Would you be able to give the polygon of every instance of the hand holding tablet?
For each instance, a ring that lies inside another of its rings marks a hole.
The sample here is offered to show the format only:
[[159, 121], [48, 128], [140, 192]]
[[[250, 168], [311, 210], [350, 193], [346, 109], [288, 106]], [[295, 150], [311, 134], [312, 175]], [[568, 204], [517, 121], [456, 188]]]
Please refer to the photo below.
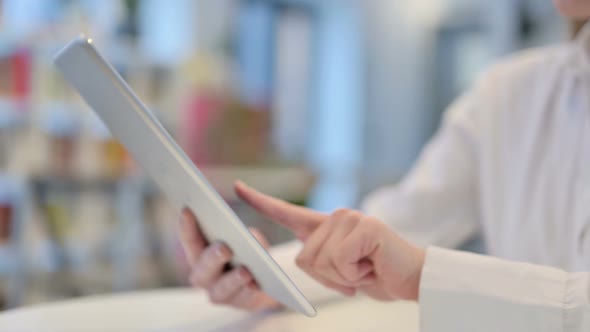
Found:
[[55, 56], [55, 64], [60, 72], [104, 122], [111, 132], [124, 146], [178, 209], [188, 208], [193, 212], [199, 221], [200, 230], [210, 242], [223, 242], [233, 251], [231, 262], [233, 266], [245, 266], [253, 276], [261, 290], [273, 298], [291, 308], [312, 317], [317, 313], [314, 308], [228, 206], [153, 115], [143, 104], [113, 68], [97, 51], [92, 44], [92, 40], [80, 37], [72, 41]]
[[[211, 303], [226, 305], [239, 309], [250, 311], [254, 311], [278, 307], [280, 303], [261, 291], [249, 270], [242, 266], [227, 271], [226, 267], [231, 261], [233, 254], [228, 246], [219, 242], [211, 244], [205, 238], [199, 228], [199, 222], [191, 211], [185, 209], [180, 217], [179, 236], [191, 271], [189, 279], [194, 287], [203, 289], [208, 292]], [[262, 234], [255, 229], [251, 229], [252, 233], [263, 246], [268, 249], [268, 243]]]
[[[79, 38], [67, 45], [55, 58], [56, 65], [66, 79], [82, 96], [176, 206], [183, 210], [182, 237], [185, 250], [192, 265], [198, 268], [192, 279], [200, 287], [207, 288], [213, 301], [248, 309], [270, 308], [280, 303], [309, 316], [314, 316], [316, 311], [224, 201], [122, 79], [98, 53], [87, 39]], [[238, 196], [268, 218], [292, 230], [300, 240], [304, 241], [304, 247], [296, 259], [297, 265], [323, 285], [351, 296], [359, 291], [379, 300], [407, 299], [416, 300], [426, 251], [405, 241], [379, 220], [354, 210], [342, 209], [328, 215], [290, 204], [263, 194], [238, 182], [236, 189]], [[235, 268], [227, 273], [224, 268], [229, 261]]]
[[387, 225], [375, 218], [350, 209], [340, 209], [330, 214], [324, 214], [300, 206], [296, 206], [259, 192], [239, 182], [236, 186], [236, 191], [239, 197], [269, 219], [293, 231], [304, 245], [296, 260], [297, 265], [308, 274], [327, 287], [349, 296], [360, 292], [378, 300], [387, 301], [401, 299], [417, 301], [420, 281], [425, 258], [425, 250], [406, 241]]

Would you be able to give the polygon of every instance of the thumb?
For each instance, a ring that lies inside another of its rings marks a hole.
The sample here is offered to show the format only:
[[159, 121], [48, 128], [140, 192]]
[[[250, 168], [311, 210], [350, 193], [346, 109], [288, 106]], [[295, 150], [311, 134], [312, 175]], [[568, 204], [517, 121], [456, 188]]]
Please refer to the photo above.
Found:
[[270, 248], [270, 244], [262, 232], [261, 233], [259, 229], [253, 227], [249, 227], [249, 229], [252, 234], [261, 245], [266, 249]]
[[246, 185], [242, 181], [237, 181], [235, 185], [235, 192], [240, 198], [259, 212], [273, 221], [293, 231], [299, 239], [305, 239], [328, 217], [324, 214], [302, 207], [294, 205], [262, 193]]

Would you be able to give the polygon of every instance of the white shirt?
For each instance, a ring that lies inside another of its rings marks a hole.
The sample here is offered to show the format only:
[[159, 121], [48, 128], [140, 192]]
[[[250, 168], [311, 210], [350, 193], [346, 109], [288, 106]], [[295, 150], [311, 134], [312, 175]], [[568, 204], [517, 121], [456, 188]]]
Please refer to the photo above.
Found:
[[[489, 253], [497, 258], [429, 247], [420, 287], [421, 329], [426, 332], [467, 331], [590, 331], [590, 273], [574, 271], [590, 271], [590, 25], [587, 25], [575, 41], [555, 47], [524, 52], [495, 66], [485, 74], [473, 88], [451, 106], [438, 133], [425, 149], [410, 174], [398, 185], [381, 189], [369, 196], [363, 205], [365, 212], [375, 216], [417, 244], [456, 247], [477, 231], [482, 232]], [[285, 268], [308, 288], [304, 292], [320, 297], [329, 296], [318, 284], [304, 280], [293, 264], [298, 247], [291, 244], [276, 249], [274, 253]]]

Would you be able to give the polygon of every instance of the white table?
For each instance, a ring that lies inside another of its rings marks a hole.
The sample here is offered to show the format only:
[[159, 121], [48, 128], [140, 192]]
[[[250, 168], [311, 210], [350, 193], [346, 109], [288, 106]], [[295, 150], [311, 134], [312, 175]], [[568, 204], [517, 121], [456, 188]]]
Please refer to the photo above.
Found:
[[170, 289], [83, 298], [13, 310], [0, 314], [0, 331], [39, 332], [100, 331], [115, 331], [186, 332], [190, 331], [209, 332], [253, 331], [257, 332], [320, 331], [391, 331], [418, 332], [418, 310], [416, 304], [407, 302], [387, 303], [378, 302], [364, 297], [337, 300], [316, 305], [319, 315], [312, 319], [293, 312], [284, 311], [250, 314], [223, 307], [214, 306], [208, 303], [206, 296], [202, 292], [185, 289]]

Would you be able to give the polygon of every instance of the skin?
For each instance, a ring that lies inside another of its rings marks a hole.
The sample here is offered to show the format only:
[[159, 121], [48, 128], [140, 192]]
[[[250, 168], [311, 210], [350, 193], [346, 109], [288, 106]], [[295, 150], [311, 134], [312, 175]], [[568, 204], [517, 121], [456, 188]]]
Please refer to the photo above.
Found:
[[[198, 221], [190, 211], [185, 209], [181, 215], [178, 232], [185, 254], [188, 263], [192, 271], [189, 277], [189, 281], [193, 287], [206, 290], [212, 303], [228, 305], [237, 308], [251, 311], [271, 308], [279, 306], [277, 302], [261, 291], [256, 284], [250, 272], [245, 267], [238, 267], [228, 271], [224, 270], [225, 265], [230, 262], [233, 255], [230, 248], [222, 243], [215, 243], [209, 244], [203, 236], [198, 226]], [[252, 233], [264, 247], [268, 249], [268, 243], [257, 230], [251, 229]]]
[[581, 20], [590, 17], [590, 0], [553, 0], [554, 5], [557, 9], [562, 15], [571, 19], [577, 20]]
[[[379, 220], [354, 210], [340, 209], [329, 215], [294, 205], [266, 195], [238, 182], [235, 187], [236, 192], [241, 199], [270, 219], [294, 232], [304, 245], [296, 260], [297, 265], [317, 281], [348, 296], [361, 292], [373, 298], [384, 301], [399, 299], [417, 300], [421, 273], [425, 255], [424, 250], [412, 245], [404, 240]], [[217, 243], [208, 245], [198, 229], [198, 221], [190, 211], [184, 211], [180, 229], [182, 242], [192, 270], [190, 280], [193, 286], [204, 289], [208, 292], [212, 303], [223, 304], [246, 310], [256, 310], [275, 307], [280, 305], [262, 292], [256, 285], [247, 269], [242, 267], [223, 273], [223, 267], [231, 258], [231, 251], [227, 246]], [[259, 242], [266, 243], [259, 234]]]

